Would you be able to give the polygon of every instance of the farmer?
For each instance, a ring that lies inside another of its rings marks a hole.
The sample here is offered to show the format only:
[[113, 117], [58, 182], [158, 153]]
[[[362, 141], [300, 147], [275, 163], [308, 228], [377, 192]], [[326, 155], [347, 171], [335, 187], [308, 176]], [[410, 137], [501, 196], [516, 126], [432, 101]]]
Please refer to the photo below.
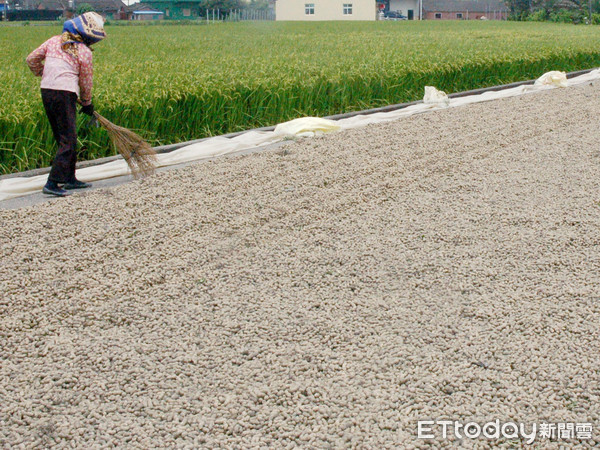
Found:
[[79, 181], [75, 178], [77, 136], [76, 123], [76, 102], [82, 105], [81, 112], [93, 117], [92, 91], [93, 73], [91, 45], [103, 39], [106, 35], [103, 27], [104, 23], [102, 16], [94, 12], [88, 12], [64, 22], [63, 33], [49, 39], [27, 57], [27, 65], [36, 76], [41, 76], [41, 94], [44, 107], [58, 147], [47, 182], [43, 189], [43, 193], [62, 197], [70, 194], [69, 190], [87, 188], [92, 184]]

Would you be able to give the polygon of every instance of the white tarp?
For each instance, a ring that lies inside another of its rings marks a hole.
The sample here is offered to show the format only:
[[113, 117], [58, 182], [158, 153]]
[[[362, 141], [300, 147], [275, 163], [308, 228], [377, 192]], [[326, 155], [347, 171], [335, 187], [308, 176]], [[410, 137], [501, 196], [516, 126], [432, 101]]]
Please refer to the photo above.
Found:
[[[309, 136], [339, 130], [363, 127], [370, 124], [392, 121], [404, 117], [435, 110], [527, 94], [560, 87], [574, 86], [600, 79], [600, 69], [596, 69], [588, 73], [567, 80], [564, 72], [548, 72], [538, 79], [534, 85], [525, 85], [497, 91], [489, 91], [482, 94], [450, 99], [442, 92], [429, 86], [430, 102], [416, 104], [394, 111], [355, 116], [335, 121], [320, 118], [310, 117], [297, 119], [277, 125], [274, 131], [249, 131], [232, 138], [216, 137], [183, 147], [172, 152], [158, 155], [158, 166], [161, 167], [210, 158], [242, 150], [268, 145], [295, 136]], [[41, 191], [47, 179], [47, 174], [33, 177], [17, 177], [0, 180], [0, 201]], [[129, 174], [129, 170], [124, 160], [120, 159], [105, 164], [84, 168], [77, 170], [77, 178], [83, 181], [90, 182]]]

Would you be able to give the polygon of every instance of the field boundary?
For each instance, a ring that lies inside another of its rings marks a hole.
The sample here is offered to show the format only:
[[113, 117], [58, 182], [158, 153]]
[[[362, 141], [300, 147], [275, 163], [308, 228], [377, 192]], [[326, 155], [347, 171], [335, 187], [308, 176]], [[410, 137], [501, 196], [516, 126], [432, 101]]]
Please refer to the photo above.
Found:
[[[215, 137], [232, 138], [251, 131], [273, 131], [275, 126], [264, 127], [230, 133], [218, 136], [212, 136], [168, 145], [153, 147], [158, 154], [168, 153], [189, 145], [195, 144]], [[410, 102], [390, 105], [382, 107], [327, 116], [325, 118], [331, 120], [337, 120], [344, 119], [360, 115], [368, 115], [394, 111], [408, 107], [413, 105], [422, 103], [422, 100]], [[477, 95], [492, 91], [499, 91], [525, 85], [529, 85], [534, 84], [536, 80], [534, 79], [489, 87], [448, 94], [448, 98], [459, 98], [473, 95]], [[50, 172], [50, 167], [46, 167], [10, 174], [0, 175], [0, 180], [21, 177], [32, 177], [46, 174]], [[107, 157], [83, 161], [77, 163], [77, 169], [95, 166], [114, 161], [122, 158], [119, 154]], [[566, 73], [567, 78], [571, 78], [586, 74], [596, 69], [593, 68]]]

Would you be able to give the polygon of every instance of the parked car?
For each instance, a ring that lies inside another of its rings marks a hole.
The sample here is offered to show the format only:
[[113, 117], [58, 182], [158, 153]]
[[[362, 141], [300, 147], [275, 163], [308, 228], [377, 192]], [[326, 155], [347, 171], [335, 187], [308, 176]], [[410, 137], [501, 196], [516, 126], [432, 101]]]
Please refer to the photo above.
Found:
[[400, 11], [389, 11], [385, 13], [384, 14], [384, 19], [387, 20], [391, 20], [395, 21], [402, 20], [408, 20], [408, 18], [402, 14], [401, 13]]

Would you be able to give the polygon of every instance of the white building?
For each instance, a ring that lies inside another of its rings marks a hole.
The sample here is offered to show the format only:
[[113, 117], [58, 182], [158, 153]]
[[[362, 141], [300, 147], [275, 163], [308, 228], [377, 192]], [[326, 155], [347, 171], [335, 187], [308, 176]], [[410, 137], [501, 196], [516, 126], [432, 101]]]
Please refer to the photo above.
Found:
[[420, 16], [421, 4], [419, 0], [389, 0], [389, 11], [399, 11], [410, 20], [419, 20]]
[[375, 0], [276, 0], [276, 21], [320, 21], [343, 20], [356, 20], [369, 21], [376, 20], [377, 12], [377, 4]]

